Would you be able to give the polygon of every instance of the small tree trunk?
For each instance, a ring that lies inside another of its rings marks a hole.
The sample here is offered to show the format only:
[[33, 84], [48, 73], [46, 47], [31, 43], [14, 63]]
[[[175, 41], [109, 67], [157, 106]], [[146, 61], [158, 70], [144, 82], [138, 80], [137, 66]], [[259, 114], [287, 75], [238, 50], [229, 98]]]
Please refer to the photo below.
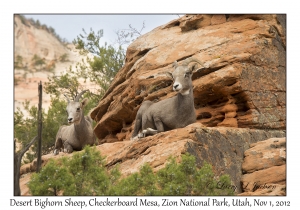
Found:
[[37, 157], [37, 167], [36, 172], [40, 172], [39, 171], [41, 167], [41, 154], [42, 146], [41, 148], [42, 142], [42, 84], [41, 81], [38, 87], [39, 98], [38, 111], [38, 140]]
[[20, 184], [19, 185], [20, 173], [21, 161], [23, 156], [25, 153], [30, 147], [37, 139], [37, 136], [31, 140], [31, 141], [23, 150], [17, 153], [16, 150], [16, 139], [14, 139], [14, 196], [19, 196], [21, 195]]

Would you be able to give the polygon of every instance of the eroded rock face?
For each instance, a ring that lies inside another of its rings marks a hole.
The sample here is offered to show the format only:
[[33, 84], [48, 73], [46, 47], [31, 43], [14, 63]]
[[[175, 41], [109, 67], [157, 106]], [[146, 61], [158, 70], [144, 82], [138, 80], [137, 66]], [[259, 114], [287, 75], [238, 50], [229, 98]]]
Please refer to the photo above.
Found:
[[241, 180], [244, 193], [240, 195], [286, 195], [286, 138], [270, 138], [270, 139], [252, 144], [251, 144], [249, 149], [245, 151], [245, 157], [244, 161], [242, 165], [242, 169], [244, 173]]
[[[29, 114], [25, 111], [22, 103], [29, 99], [30, 105], [37, 106], [39, 101], [37, 89], [39, 81], [45, 84], [45, 82], [49, 82], [48, 77], [54, 74], [59, 75], [66, 72], [70, 67], [75, 68], [77, 62], [79, 62], [84, 58], [75, 47], [73, 44], [62, 43], [51, 33], [49, 31], [50, 26], [46, 26], [36, 27], [28, 20], [22, 16], [16, 14], [14, 17], [14, 76], [15, 80], [14, 87], [14, 101], [15, 109], [20, 108], [27, 118]], [[43, 108], [47, 111], [50, 106], [51, 100], [50, 95], [43, 92]], [[87, 82], [87, 88], [93, 87], [92, 86], [91, 82]], [[80, 84], [84, 82], [79, 79]], [[36, 57], [37, 60], [33, 59]]]
[[165, 72], [172, 71], [172, 63], [176, 60], [180, 63], [185, 59], [192, 56], [203, 62], [209, 68], [200, 68], [193, 74], [194, 100], [198, 122], [208, 127], [216, 127], [221, 126], [230, 127], [264, 129], [285, 129], [286, 123], [286, 98], [286, 85], [285, 32], [285, 16], [279, 15], [187, 15], [160, 27], [140, 37], [128, 47], [125, 65], [119, 72], [104, 97], [90, 115], [97, 123], [94, 130], [101, 143], [119, 141], [130, 138], [133, 130], [135, 116], [139, 107], [144, 100], [159, 101], [176, 95], [172, 90], [172, 80], [166, 76]]
[[25, 65], [29, 68], [32, 68], [33, 65], [32, 62], [34, 55], [38, 55], [39, 57], [43, 58], [45, 63], [48, 65], [53, 65], [55, 60], [58, 60], [61, 55], [65, 54], [69, 54], [68, 49], [61, 43], [50, 33], [45, 30], [39, 29], [35, 27], [31, 24], [25, 19], [15, 14], [14, 21], [15, 30], [14, 37], [14, 52], [15, 56], [22, 56], [23, 65]]

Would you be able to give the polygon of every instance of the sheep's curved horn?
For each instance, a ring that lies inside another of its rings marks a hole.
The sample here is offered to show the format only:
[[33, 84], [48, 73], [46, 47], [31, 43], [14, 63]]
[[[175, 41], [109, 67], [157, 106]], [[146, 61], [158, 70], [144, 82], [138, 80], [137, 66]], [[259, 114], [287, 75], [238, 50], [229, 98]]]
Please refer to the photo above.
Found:
[[70, 101], [68, 97], [66, 96], [68, 95], [63, 94], [66, 98], [68, 103], [70, 103]]
[[83, 90], [83, 91], [79, 93], [76, 97], [74, 101], [77, 102], [79, 102], [80, 97], [87, 91], [89, 90]]
[[203, 63], [197, 59], [192, 57], [189, 58], [185, 60], [184, 61], [182, 65], [188, 66], [187, 65], [192, 62], [196, 62], [203, 66], [204, 67], [205, 67]]

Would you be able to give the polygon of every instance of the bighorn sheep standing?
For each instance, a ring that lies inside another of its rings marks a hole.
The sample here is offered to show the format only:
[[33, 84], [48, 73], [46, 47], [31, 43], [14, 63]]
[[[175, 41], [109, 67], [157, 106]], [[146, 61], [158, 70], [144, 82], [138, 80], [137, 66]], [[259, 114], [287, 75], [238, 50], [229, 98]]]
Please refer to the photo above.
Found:
[[85, 90], [78, 94], [74, 101], [70, 101], [68, 97], [66, 96], [68, 103], [66, 110], [68, 115], [68, 123], [72, 125], [65, 125], [61, 126], [57, 132], [55, 146], [54, 155], [58, 154], [61, 148], [64, 148], [64, 152], [72, 153], [74, 149], [75, 150], [80, 150], [86, 145], [94, 145], [96, 138], [93, 131], [92, 123], [92, 119], [88, 116], [84, 116], [84, 108], [88, 102], [88, 99], [83, 99], [80, 103], [79, 101], [80, 97], [88, 90]]
[[[192, 72], [195, 65], [190, 68], [187, 66], [192, 62], [196, 62], [204, 66], [201, 62], [194, 58], [189, 58], [184, 61], [182, 65], [178, 65], [177, 60], [172, 64], [175, 69], [173, 73], [167, 72], [174, 79], [173, 90], [179, 93], [176, 96], [154, 103], [150, 101], [144, 101], [139, 109], [136, 116], [136, 120], [134, 130], [132, 136], [132, 140], [136, 137], [144, 137], [148, 135], [153, 135], [157, 133], [177, 128], [181, 128], [186, 126], [196, 121], [196, 117], [194, 105], [193, 89], [192, 80]], [[143, 132], [139, 133], [140, 129]]]

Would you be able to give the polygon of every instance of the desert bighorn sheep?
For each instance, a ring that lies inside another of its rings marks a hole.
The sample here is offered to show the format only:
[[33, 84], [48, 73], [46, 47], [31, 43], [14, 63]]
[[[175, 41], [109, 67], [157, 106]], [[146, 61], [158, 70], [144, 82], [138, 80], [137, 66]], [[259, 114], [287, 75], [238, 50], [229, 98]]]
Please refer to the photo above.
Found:
[[[196, 62], [204, 66], [201, 62], [196, 59], [191, 57], [185, 60], [182, 65], [178, 65], [177, 60], [173, 64], [174, 69], [173, 73], [167, 72], [172, 77], [174, 82], [173, 87], [174, 92], [175, 91], [179, 93], [175, 96], [155, 103], [150, 101], [144, 101], [137, 112], [135, 125], [134, 130], [132, 136], [132, 140], [136, 137], [144, 137], [148, 135], [153, 135], [157, 133], [177, 128], [181, 128], [186, 126], [196, 121], [196, 117], [194, 105], [193, 89], [192, 80], [192, 72], [195, 66], [194, 64], [190, 69], [188, 66], [190, 62]], [[143, 132], [139, 133], [140, 129]]]
[[80, 150], [86, 145], [94, 145], [96, 140], [93, 130], [92, 123], [92, 119], [88, 116], [84, 116], [84, 112], [83, 108], [85, 107], [88, 102], [88, 99], [83, 99], [80, 103], [79, 101], [80, 97], [88, 90], [85, 90], [78, 94], [74, 101], [70, 101], [68, 97], [65, 95], [67, 99], [68, 103], [66, 110], [68, 115], [68, 123], [71, 124], [67, 126], [65, 125], [61, 126], [58, 131], [56, 137], [54, 155], [58, 154], [61, 148], [64, 148], [64, 152], [72, 153], [74, 149], [75, 150]]

